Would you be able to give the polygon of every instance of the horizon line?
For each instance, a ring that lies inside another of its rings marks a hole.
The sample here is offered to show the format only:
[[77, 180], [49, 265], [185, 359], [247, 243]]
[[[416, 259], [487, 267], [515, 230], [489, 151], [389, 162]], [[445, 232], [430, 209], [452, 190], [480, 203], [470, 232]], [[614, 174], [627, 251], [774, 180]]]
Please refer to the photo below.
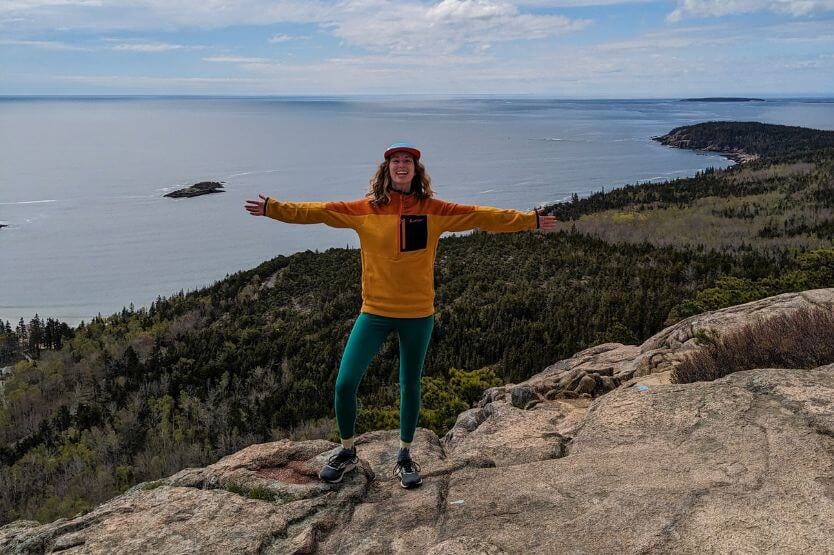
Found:
[[823, 94], [799, 93], [734, 95], [730, 94], [701, 95], [697, 96], [671, 96], [597, 97], [591, 96], [583, 97], [551, 95], [540, 93], [486, 93], [355, 93], [329, 94], [325, 93], [279, 94], [194, 94], [172, 93], [130, 93], [108, 94], [89, 93], [79, 94], [28, 94], [0, 94], [0, 99], [41, 98], [192, 98], [264, 99], [268, 98], [291, 99], [332, 99], [355, 98], [418, 98], [422, 97], [469, 98], [530, 98], [575, 101], [582, 101], [663, 100], [738, 99], [765, 100], [779, 100], [834, 99], [834, 92]]

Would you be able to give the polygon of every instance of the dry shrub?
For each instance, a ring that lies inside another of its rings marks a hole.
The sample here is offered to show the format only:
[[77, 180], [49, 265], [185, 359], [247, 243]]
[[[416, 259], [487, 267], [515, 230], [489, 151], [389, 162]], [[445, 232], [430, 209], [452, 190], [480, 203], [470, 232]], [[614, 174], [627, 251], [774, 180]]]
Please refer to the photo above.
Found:
[[180, 337], [195, 329], [200, 321], [201, 317], [199, 309], [194, 309], [176, 318], [170, 325], [165, 333], [165, 338], [167, 341], [171, 341]]
[[757, 321], [723, 337], [717, 339], [706, 336], [705, 345], [687, 357], [673, 372], [671, 378], [674, 383], [688, 383], [698, 381], [711, 381], [738, 371], [760, 368], [813, 368], [834, 362], [834, 310], [819, 308], [800, 309], [791, 313]]
[[298, 425], [288, 429], [282, 428], [277, 428], [272, 430], [272, 434], [273, 440], [289, 439], [293, 441], [298, 441], [318, 439], [324, 439], [336, 442], [339, 442], [339, 434], [335, 419], [330, 417], [322, 417], [324, 418], [310, 419], [304, 421]]

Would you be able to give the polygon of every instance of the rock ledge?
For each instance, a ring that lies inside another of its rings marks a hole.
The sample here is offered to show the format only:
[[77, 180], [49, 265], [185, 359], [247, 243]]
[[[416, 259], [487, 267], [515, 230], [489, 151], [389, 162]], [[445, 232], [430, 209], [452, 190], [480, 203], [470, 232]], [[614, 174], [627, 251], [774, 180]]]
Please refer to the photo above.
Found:
[[442, 439], [420, 428], [413, 453], [423, 469], [424, 486], [417, 490], [404, 490], [390, 477], [397, 450], [397, 430], [368, 432], [356, 439], [362, 465], [338, 485], [323, 484], [316, 479], [317, 470], [338, 445], [321, 440], [253, 445], [204, 468], [186, 469], [165, 479], [139, 485], [86, 514], [45, 524], [20, 520], [0, 528], [0, 553], [180, 553], [203, 552], [266, 553], [473, 553], [562, 552], [586, 553], [715, 552], [833, 552], [834, 542], [834, 364], [813, 369], [761, 369], [738, 372], [712, 382], [669, 384], [669, 372], [686, 353], [699, 347], [694, 338], [700, 329], [723, 334], [751, 321], [811, 306], [834, 308], [834, 288], [774, 297], [692, 317], [660, 332], [639, 346], [607, 344], [587, 349], [549, 367], [527, 381], [489, 389], [476, 407], [461, 414], [454, 428]]

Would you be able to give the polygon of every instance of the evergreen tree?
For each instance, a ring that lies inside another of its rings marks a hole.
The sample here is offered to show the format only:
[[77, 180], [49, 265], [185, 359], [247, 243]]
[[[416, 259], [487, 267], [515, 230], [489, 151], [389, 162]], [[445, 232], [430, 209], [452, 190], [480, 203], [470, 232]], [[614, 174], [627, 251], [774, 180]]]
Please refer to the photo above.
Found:
[[17, 327], [16, 332], [18, 339], [18, 348], [22, 351], [28, 348], [28, 341], [27, 328], [23, 318], [21, 317]]
[[30, 322], [28, 332], [28, 350], [31, 356], [37, 359], [40, 357], [41, 345], [43, 338], [43, 325], [37, 313], [36, 313], [34, 317]]

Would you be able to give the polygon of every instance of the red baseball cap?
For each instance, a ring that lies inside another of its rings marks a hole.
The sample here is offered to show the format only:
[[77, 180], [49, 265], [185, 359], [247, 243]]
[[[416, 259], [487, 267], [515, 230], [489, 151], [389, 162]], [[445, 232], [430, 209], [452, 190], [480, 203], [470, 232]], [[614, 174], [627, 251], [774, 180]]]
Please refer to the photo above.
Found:
[[390, 156], [396, 152], [406, 152], [412, 155], [416, 159], [414, 160], [419, 160], [421, 155], [420, 151], [413, 145], [407, 142], [397, 142], [390, 145], [386, 150], [383, 157], [387, 160]]

